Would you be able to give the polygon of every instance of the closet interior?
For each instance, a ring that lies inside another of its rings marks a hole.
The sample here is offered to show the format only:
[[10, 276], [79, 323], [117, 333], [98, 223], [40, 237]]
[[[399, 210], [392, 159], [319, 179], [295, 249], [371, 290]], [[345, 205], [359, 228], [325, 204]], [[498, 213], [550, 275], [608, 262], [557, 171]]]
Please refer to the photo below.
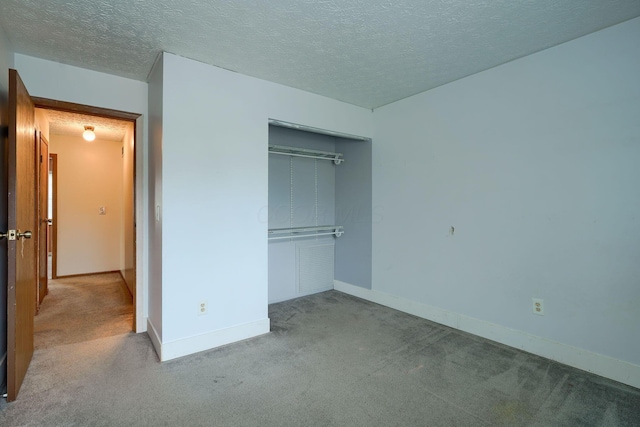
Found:
[[274, 121], [269, 124], [269, 181], [268, 234], [269, 304], [332, 289], [336, 280], [371, 289], [371, 244], [372, 210], [371, 175], [371, 140], [312, 128], [305, 128]]

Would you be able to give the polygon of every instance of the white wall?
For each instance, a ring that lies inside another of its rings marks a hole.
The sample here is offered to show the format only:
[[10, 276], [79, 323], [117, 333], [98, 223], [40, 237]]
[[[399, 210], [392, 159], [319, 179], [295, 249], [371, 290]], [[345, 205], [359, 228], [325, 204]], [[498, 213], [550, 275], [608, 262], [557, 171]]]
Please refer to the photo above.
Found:
[[14, 67], [14, 54], [11, 48], [7, 37], [2, 27], [0, 27], [0, 69], [2, 72], [0, 75], [0, 86], [6, 98], [8, 89], [8, 69]]
[[[517, 340], [507, 335], [516, 330], [528, 337], [518, 346], [553, 358], [543, 347], [557, 342], [576, 351], [563, 362], [577, 365], [582, 353], [592, 362], [579, 366], [608, 376], [608, 357], [619, 360], [625, 371], [616, 378], [640, 386], [640, 251], [640, 42], [640, 22], [638, 18], [375, 110], [373, 163], [374, 223], [373, 246], [373, 290], [423, 305], [454, 326], [475, 319], [483, 322], [492, 337], [515, 346]], [[532, 297], [544, 298], [545, 317], [532, 315]], [[595, 360], [605, 361], [602, 367], [592, 367]]]
[[154, 341], [154, 346], [159, 349], [163, 338], [162, 323], [162, 215], [161, 209], [162, 205], [162, 180], [163, 96], [163, 63], [160, 56], [156, 62], [149, 76], [148, 102], [149, 108], [149, 149], [148, 153], [149, 161], [149, 189], [145, 197], [148, 201], [149, 210], [148, 214], [149, 228], [149, 301], [148, 311], [149, 335]]
[[[14, 56], [6, 36], [2, 27], [0, 25], [0, 144], [0, 176], [6, 176], [6, 157], [7, 134], [6, 130], [8, 126], [8, 69], [14, 67]], [[7, 262], [0, 262], [0, 385], [4, 383], [6, 370], [7, 334]], [[3, 231], [7, 229], [7, 199], [3, 196], [0, 200], [0, 227]], [[0, 242], [0, 260], [7, 260], [7, 248], [6, 239]], [[0, 194], [6, 194], [7, 188], [7, 184], [6, 180], [0, 180]]]
[[[83, 138], [51, 134], [50, 152], [57, 154], [57, 275], [62, 276], [104, 272], [121, 270], [121, 236], [123, 228], [123, 160], [121, 154], [122, 142], [97, 139], [89, 144]], [[106, 215], [99, 215], [99, 207], [105, 207]]]
[[[231, 336], [233, 340], [267, 331], [267, 235], [268, 119], [271, 118], [358, 135], [372, 136], [371, 111], [326, 98], [242, 75], [169, 54], [163, 54], [162, 173], [162, 347], [159, 351], [165, 359], [221, 344]], [[199, 301], [208, 301], [208, 315], [197, 316]]]
[[146, 232], [148, 213], [147, 202], [144, 198], [148, 190], [148, 179], [146, 175], [148, 159], [147, 152], [147, 83], [141, 82], [36, 58], [20, 54], [15, 54], [15, 66], [32, 96], [40, 97], [141, 114], [136, 126], [136, 209], [138, 214], [136, 231], [138, 256], [136, 260], [137, 268], [136, 331], [140, 332], [146, 330], [148, 278], [144, 274], [147, 270], [147, 254], [149, 249]]

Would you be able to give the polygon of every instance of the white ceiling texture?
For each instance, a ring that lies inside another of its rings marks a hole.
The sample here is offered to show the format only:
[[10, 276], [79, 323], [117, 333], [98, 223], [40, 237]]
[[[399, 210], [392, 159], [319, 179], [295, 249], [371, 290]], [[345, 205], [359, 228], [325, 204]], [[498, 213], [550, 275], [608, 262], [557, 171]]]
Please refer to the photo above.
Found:
[[53, 110], [43, 110], [49, 125], [49, 131], [50, 135], [59, 135], [80, 136], [83, 132], [86, 125], [93, 126], [97, 140], [103, 140], [116, 141], [120, 142], [124, 139], [127, 129], [133, 130], [133, 123], [128, 121], [75, 113]]
[[0, 0], [0, 22], [16, 52], [130, 78], [145, 81], [155, 59], [162, 50], [244, 74], [279, 83], [368, 108], [375, 108], [624, 21], [640, 15], [640, 0], [263, 0]]

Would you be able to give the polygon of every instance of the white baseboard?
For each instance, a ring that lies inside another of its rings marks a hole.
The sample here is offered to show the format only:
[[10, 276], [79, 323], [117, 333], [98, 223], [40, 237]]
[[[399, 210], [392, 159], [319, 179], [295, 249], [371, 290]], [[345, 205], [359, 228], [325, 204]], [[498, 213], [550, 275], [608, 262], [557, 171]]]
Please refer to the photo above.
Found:
[[148, 323], [148, 319], [142, 316], [136, 315], [135, 333], [142, 333], [147, 331]]
[[151, 319], [147, 318], [147, 333], [160, 360], [162, 360], [162, 347], [161, 343], [162, 343], [161, 339], [156, 329], [151, 321]]
[[148, 320], [148, 333], [152, 342], [161, 361], [166, 361], [180, 357], [215, 348], [224, 345], [247, 339], [268, 333], [270, 330], [270, 319], [266, 318], [260, 320], [236, 326], [176, 340], [168, 342], [162, 342], [157, 333], [152, 323]]
[[143, 314], [142, 303], [141, 298], [136, 298], [135, 305], [134, 309], [136, 310], [136, 316], [135, 314], [136, 321], [134, 325], [136, 333], [142, 333], [147, 331], [148, 323], [148, 319]]
[[640, 389], [640, 366], [624, 361], [565, 344], [485, 321], [385, 293], [356, 286], [336, 280], [334, 284], [334, 289], [341, 292], [404, 312], [485, 338], [508, 346], [516, 348], [595, 374], [635, 387]]

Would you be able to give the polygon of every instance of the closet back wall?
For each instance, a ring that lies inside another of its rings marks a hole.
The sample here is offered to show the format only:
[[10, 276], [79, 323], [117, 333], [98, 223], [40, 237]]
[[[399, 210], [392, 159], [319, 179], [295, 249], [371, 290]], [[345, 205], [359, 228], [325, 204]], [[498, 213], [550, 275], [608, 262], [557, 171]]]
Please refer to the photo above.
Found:
[[[318, 225], [333, 225], [335, 220], [335, 169], [340, 166], [334, 165], [332, 161], [305, 158], [274, 154], [269, 154], [269, 228], [281, 228], [300, 227]], [[300, 131], [274, 126], [269, 126], [269, 144], [334, 152], [336, 148], [335, 138], [323, 135]], [[316, 207], [316, 171], [317, 173], [317, 210]]]
[[337, 138], [336, 150], [344, 154], [345, 162], [336, 169], [336, 223], [344, 227], [345, 233], [336, 241], [335, 264], [335, 280], [369, 289], [372, 285], [372, 220], [382, 220], [382, 212], [374, 212], [372, 202], [372, 140], [358, 141]]
[[[269, 154], [269, 229], [335, 225], [335, 168], [339, 166], [328, 160], [319, 160], [275, 154]], [[269, 302], [272, 303], [333, 288], [334, 270], [334, 236], [320, 236], [297, 239], [273, 240], [269, 242]], [[335, 138], [327, 136], [272, 126], [269, 126], [269, 144], [335, 152]]]

